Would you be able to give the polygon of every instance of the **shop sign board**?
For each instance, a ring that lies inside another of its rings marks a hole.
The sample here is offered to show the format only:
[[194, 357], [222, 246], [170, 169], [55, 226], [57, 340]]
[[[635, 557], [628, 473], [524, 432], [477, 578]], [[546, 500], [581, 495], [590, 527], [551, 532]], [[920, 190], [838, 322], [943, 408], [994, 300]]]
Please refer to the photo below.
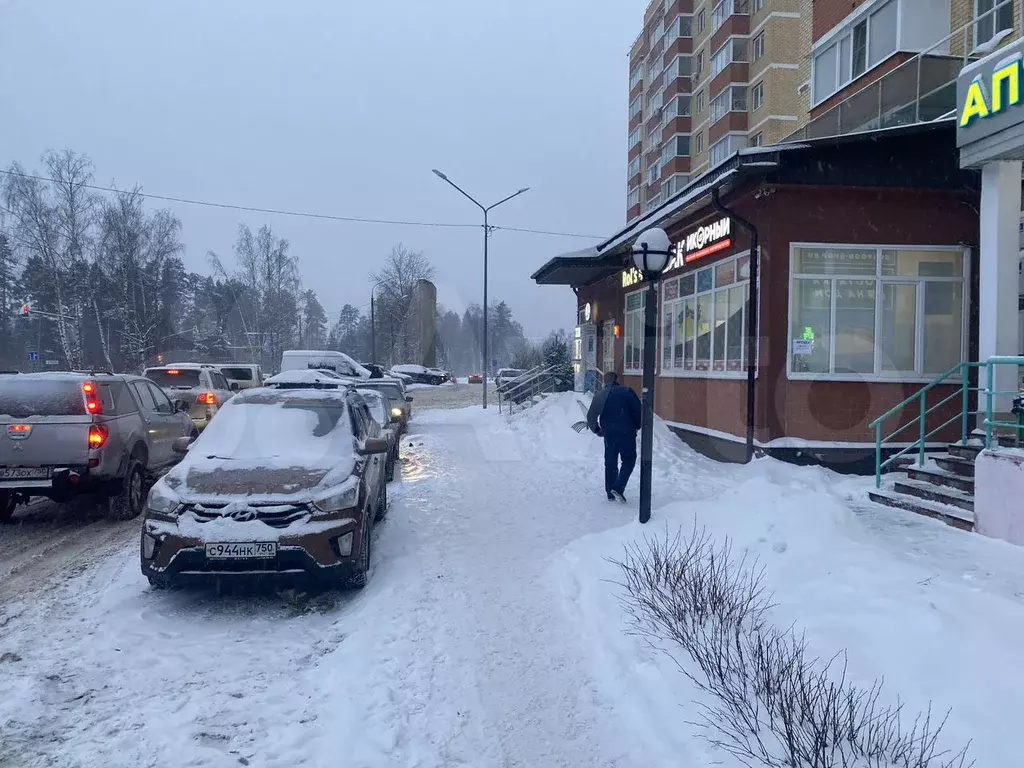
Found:
[[987, 162], [1003, 159], [1021, 159], [1024, 155], [1024, 105], [1021, 98], [1022, 64], [1024, 60], [1024, 38], [989, 54], [984, 58], [963, 68], [957, 80], [957, 146], [961, 151], [961, 167], [977, 166]]
[[[671, 247], [671, 256], [663, 274], [667, 274], [685, 265], [719, 252], [726, 250], [733, 246], [731, 218], [725, 217], [717, 221], [696, 228], [686, 234]], [[622, 287], [626, 288], [643, 283], [643, 273], [634, 267], [630, 267], [622, 272]]]

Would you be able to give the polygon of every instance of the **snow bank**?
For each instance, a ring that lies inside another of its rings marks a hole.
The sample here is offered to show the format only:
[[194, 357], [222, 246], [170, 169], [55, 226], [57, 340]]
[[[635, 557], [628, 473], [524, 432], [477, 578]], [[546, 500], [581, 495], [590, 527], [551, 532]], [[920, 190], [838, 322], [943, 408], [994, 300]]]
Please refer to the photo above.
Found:
[[[624, 545], [664, 533], [689, 535], [696, 523], [720, 540], [731, 537], [738, 557], [745, 553], [759, 557], [778, 604], [771, 614], [777, 626], [806, 632], [812, 652], [826, 659], [846, 648], [851, 681], [867, 685], [884, 676], [887, 704], [902, 698], [910, 719], [931, 703], [939, 719], [950, 707], [954, 710], [943, 734], [943, 744], [956, 750], [973, 739], [970, 755], [981, 765], [1013, 765], [1018, 755], [1018, 713], [1024, 709], [1024, 672], [1020, 665], [1019, 639], [1024, 631], [1024, 602], [1020, 591], [982, 590], [965, 580], [977, 557], [992, 553], [1006, 561], [1000, 544], [974, 537], [958, 564], [945, 552], [926, 557], [907, 551], [906, 536], [903, 551], [890, 552], [873, 529], [815, 480], [801, 483], [805, 469], [779, 466], [783, 477], [774, 479], [761, 472], [715, 498], [695, 503], [679, 502], [655, 510], [650, 526], [629, 525], [583, 538], [568, 547], [555, 564], [556, 576], [584, 643], [593, 647], [593, 672], [617, 700], [632, 691], [637, 701], [629, 725], [643, 728], [670, 753], [695, 733], [686, 710], [696, 694], [691, 683], [667, 660], [627, 633], [616, 568], [608, 559], [622, 556]], [[1016, 558], [1017, 575], [1024, 578], [1024, 558]], [[719, 465], [723, 474], [742, 475], [743, 471]], [[949, 529], [949, 537], [970, 537]]]

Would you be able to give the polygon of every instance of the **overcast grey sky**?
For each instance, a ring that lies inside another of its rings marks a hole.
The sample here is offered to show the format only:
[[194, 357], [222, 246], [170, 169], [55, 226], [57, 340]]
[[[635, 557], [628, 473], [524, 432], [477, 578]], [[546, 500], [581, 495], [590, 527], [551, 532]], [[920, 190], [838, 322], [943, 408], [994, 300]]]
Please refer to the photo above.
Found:
[[[17, 160], [33, 169], [44, 150], [68, 147], [92, 157], [98, 184], [141, 185], [145, 192], [261, 207], [363, 217], [478, 223], [480, 211], [430, 173], [435, 166], [486, 205], [528, 185], [531, 191], [493, 212], [493, 224], [599, 235], [611, 234], [624, 221], [627, 54], [641, 26], [645, 0], [28, 0], [0, 0], [0, 167]], [[369, 302], [369, 273], [396, 241], [424, 252], [436, 267], [439, 302], [459, 311], [482, 296], [481, 230], [408, 227], [319, 221], [170, 204], [183, 223], [187, 267], [207, 273], [206, 251], [217, 251], [228, 264], [238, 224], [269, 225], [291, 242], [306, 284], [316, 289], [328, 312]], [[490, 296], [507, 300], [530, 336], [574, 324], [574, 300], [568, 288], [537, 288], [528, 277], [546, 258], [596, 241], [498, 231], [491, 239]]]

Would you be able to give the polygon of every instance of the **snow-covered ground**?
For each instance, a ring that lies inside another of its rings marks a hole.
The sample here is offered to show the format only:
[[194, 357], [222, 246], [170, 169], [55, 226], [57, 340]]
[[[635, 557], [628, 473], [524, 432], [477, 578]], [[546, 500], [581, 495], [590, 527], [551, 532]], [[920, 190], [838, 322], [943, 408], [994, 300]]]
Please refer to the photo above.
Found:
[[1024, 710], [1020, 641], [1024, 628], [1024, 551], [900, 512], [859, 503], [867, 482], [763, 460], [750, 467], [728, 467], [696, 456], [659, 427], [655, 461], [655, 516], [646, 528], [635, 522], [635, 502], [624, 507], [603, 498], [600, 440], [568, 429], [581, 416], [573, 395], [555, 397], [509, 420], [494, 410], [431, 408], [424, 390], [417, 397], [399, 481], [391, 486], [392, 511], [376, 536], [371, 581], [362, 593], [249, 598], [151, 590], [139, 572], [136, 540], [105, 549], [79, 570], [60, 574], [16, 612], [0, 612], [0, 766], [335, 766], [608, 767], [738, 765], [702, 740], [691, 725], [694, 690], [670, 662], [627, 634], [611, 559], [636, 538], [700, 524], [761, 556], [778, 603], [775, 619], [805, 628], [815, 653], [828, 657], [845, 647], [857, 681], [885, 674], [888, 692], [917, 707], [931, 699], [937, 711], [954, 708], [947, 735], [952, 744], [971, 738], [979, 766], [1016, 764], [1018, 713]]

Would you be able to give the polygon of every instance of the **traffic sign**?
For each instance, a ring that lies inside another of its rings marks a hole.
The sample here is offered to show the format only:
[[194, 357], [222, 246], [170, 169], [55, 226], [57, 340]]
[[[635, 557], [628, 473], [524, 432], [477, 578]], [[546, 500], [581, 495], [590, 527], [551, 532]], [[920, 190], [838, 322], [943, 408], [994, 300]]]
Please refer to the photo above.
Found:
[[32, 351], [27, 352], [27, 359], [30, 361], [39, 361], [39, 356], [38, 352]]

